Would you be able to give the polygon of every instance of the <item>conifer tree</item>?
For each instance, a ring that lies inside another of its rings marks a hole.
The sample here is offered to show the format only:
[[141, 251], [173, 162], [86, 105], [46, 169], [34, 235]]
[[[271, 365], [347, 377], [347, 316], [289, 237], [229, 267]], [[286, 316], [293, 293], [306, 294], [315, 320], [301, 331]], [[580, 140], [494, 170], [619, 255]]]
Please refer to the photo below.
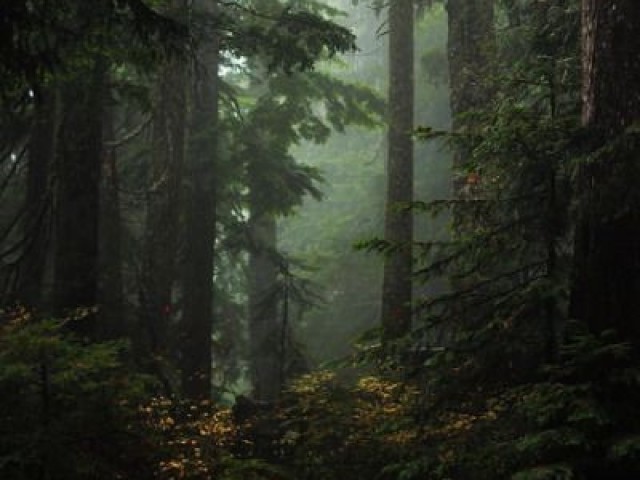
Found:
[[49, 177], [53, 164], [53, 154], [55, 150], [56, 120], [56, 94], [54, 88], [50, 87], [41, 91], [35, 101], [34, 112], [34, 122], [27, 145], [27, 179], [25, 203], [24, 252], [20, 261], [16, 296], [18, 301], [33, 308], [40, 308], [44, 299], [43, 282], [49, 239], [50, 205], [51, 195]]
[[[61, 122], [58, 130], [55, 166], [56, 180], [54, 274], [53, 304], [57, 313], [61, 315], [74, 308], [93, 308], [97, 305], [98, 279], [98, 240], [99, 192], [101, 173], [103, 126], [102, 122], [107, 68], [106, 59], [99, 56], [61, 86]], [[92, 336], [95, 332], [95, 322], [92, 315], [72, 325], [85, 335]]]
[[388, 6], [389, 64], [387, 188], [384, 236], [385, 241], [397, 246], [396, 250], [386, 258], [383, 277], [381, 316], [383, 336], [383, 340], [393, 340], [409, 332], [411, 326], [412, 304], [412, 263], [413, 215], [408, 206], [413, 201], [413, 142], [412, 138], [414, 107], [414, 7], [413, 0], [394, 0]]
[[614, 328], [626, 339], [640, 342], [640, 322], [636, 319], [640, 313], [640, 218], [638, 214], [640, 203], [637, 192], [637, 181], [640, 175], [636, 158], [639, 146], [635, 129], [640, 115], [640, 92], [637, 87], [640, 80], [640, 3], [632, 0], [582, 1], [582, 96], [583, 100], [582, 117], [583, 125], [589, 131], [591, 160], [580, 166], [578, 192], [582, 202], [581, 215], [576, 230], [571, 308], [572, 317], [585, 321], [595, 332]]
[[[184, 175], [187, 97], [186, 99], [188, 62], [182, 58], [167, 58], [160, 67], [153, 86], [153, 108], [151, 124], [150, 175], [146, 197], [146, 222], [144, 236], [144, 255], [141, 276], [140, 299], [140, 320], [146, 350], [156, 358], [169, 357], [174, 347], [169, 327], [176, 314], [174, 303], [178, 267], [177, 256], [181, 228], [182, 186]], [[186, 2], [175, 0], [169, 4], [167, 14], [177, 18], [186, 15]]]
[[[451, 0], [447, 3], [448, 23], [448, 52], [450, 87], [450, 103], [453, 120], [452, 131], [462, 132], [470, 126], [467, 114], [487, 106], [491, 96], [491, 65], [494, 61], [495, 45], [494, 0]], [[459, 150], [454, 153], [454, 168], [456, 177], [454, 183], [454, 195], [460, 195], [466, 187], [473, 188], [477, 173], [466, 177], [462, 171], [469, 160], [469, 153]]]
[[[187, 149], [184, 256], [183, 285], [183, 311], [180, 329], [180, 364], [183, 392], [190, 398], [208, 399], [211, 395], [211, 374], [212, 352], [214, 257], [217, 207], [216, 200], [217, 168], [219, 153], [219, 80], [218, 76], [219, 48], [218, 33], [205, 28], [199, 40], [196, 61], [192, 68], [193, 74], [189, 129], [189, 144]], [[194, 2], [194, 13], [210, 21], [216, 11], [205, 2]]]

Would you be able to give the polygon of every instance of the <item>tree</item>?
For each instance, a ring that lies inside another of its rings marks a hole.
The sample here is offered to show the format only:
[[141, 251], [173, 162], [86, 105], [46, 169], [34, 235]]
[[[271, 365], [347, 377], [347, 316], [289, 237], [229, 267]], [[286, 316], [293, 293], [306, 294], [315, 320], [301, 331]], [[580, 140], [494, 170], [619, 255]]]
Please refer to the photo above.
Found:
[[251, 374], [256, 398], [272, 401], [279, 393], [285, 378], [283, 334], [287, 334], [286, 316], [288, 267], [284, 266], [283, 255], [278, 251], [276, 221], [278, 216], [289, 214], [301, 203], [304, 196], [309, 195], [317, 199], [321, 196], [317, 184], [321, 177], [316, 169], [299, 162], [290, 151], [294, 145], [304, 140], [324, 144], [333, 128], [340, 131], [348, 124], [373, 125], [382, 108], [379, 99], [369, 89], [337, 80], [318, 72], [297, 72], [293, 74], [269, 74], [263, 71], [264, 75], [253, 82], [253, 104], [244, 121], [237, 140], [240, 149], [238, 155], [246, 165], [248, 194], [247, 203], [250, 214], [247, 226], [249, 241], [249, 263], [248, 288]]
[[[57, 313], [62, 315], [77, 307], [92, 308], [97, 305], [98, 275], [98, 236], [99, 196], [102, 161], [103, 109], [105, 94], [107, 64], [105, 58], [98, 56], [85, 68], [74, 74], [74, 78], [61, 86], [61, 110], [62, 120], [58, 130], [55, 166], [56, 179], [54, 277], [53, 305]], [[91, 336], [95, 333], [95, 320], [92, 315], [73, 325], [83, 334]]]
[[[448, 51], [450, 87], [450, 103], [453, 120], [452, 131], [457, 132], [463, 131], [470, 126], [468, 114], [487, 106], [493, 92], [490, 86], [491, 66], [494, 60], [495, 47], [494, 0], [451, 0], [447, 4], [448, 22], [449, 28]], [[457, 176], [454, 182], [454, 194], [458, 196], [467, 182], [467, 177], [464, 172], [466, 164], [469, 160], [469, 153], [459, 150], [454, 153], [454, 166]]]
[[125, 338], [124, 298], [122, 250], [122, 227], [119, 174], [117, 161], [118, 155], [115, 134], [115, 105], [106, 105], [104, 115], [104, 145], [102, 163], [102, 181], [100, 187], [99, 250], [100, 286], [98, 296], [100, 308], [98, 314], [98, 327], [99, 337], [103, 339]]
[[19, 302], [31, 307], [40, 308], [44, 300], [43, 283], [49, 237], [49, 226], [51, 209], [50, 172], [53, 162], [53, 154], [55, 150], [56, 96], [54, 87], [42, 90], [35, 100], [33, 123], [28, 141], [27, 180], [25, 202], [24, 206], [26, 219], [24, 229], [24, 239], [25, 245], [21, 260], [16, 296]]
[[[51, 304], [60, 315], [79, 306], [96, 307], [98, 300], [99, 267], [98, 263], [100, 184], [103, 155], [103, 113], [109, 91], [108, 75], [116, 57], [118, 62], [131, 64], [139, 45], [148, 46], [161, 38], [168, 42], [148, 56], [167, 52], [170, 41], [184, 37], [184, 32], [137, 0], [114, 3], [106, 0], [92, 2], [45, 2], [41, 5], [20, 6], [18, 2], [9, 2], [6, 17], [14, 34], [2, 49], [4, 67], [11, 80], [2, 91], [3, 100], [19, 115], [20, 108], [29, 107], [29, 98], [44, 99], [52, 108], [54, 91], [59, 99], [55, 132], [55, 151], [51, 174], [54, 190], [53, 290]], [[95, 333], [94, 321], [90, 318], [71, 324], [90, 337]], [[32, 180], [40, 190], [48, 174], [41, 170]], [[37, 45], [25, 39], [33, 35], [46, 39]], [[17, 97], [18, 103], [10, 102]]]
[[[278, 314], [281, 299], [278, 290], [278, 261], [276, 215], [278, 208], [274, 204], [274, 192], [268, 181], [282, 176], [283, 172], [276, 169], [286, 161], [288, 141], [281, 138], [276, 142], [270, 128], [260, 123], [269, 118], [269, 107], [276, 107], [271, 103], [267, 73], [259, 61], [254, 61], [251, 71], [252, 79], [250, 88], [259, 94], [250, 119], [245, 125], [245, 156], [248, 193], [247, 206], [250, 214], [247, 222], [248, 250], [247, 305], [249, 332], [249, 360], [252, 397], [259, 401], [273, 402], [278, 399], [282, 386], [279, 343], [281, 327]], [[271, 121], [277, 121], [274, 114]]]
[[448, 23], [449, 27], [448, 51], [451, 97], [450, 101], [454, 122], [454, 130], [458, 129], [464, 122], [460, 114], [485, 106], [491, 94], [491, 89], [487, 87], [495, 50], [494, 0], [450, 0], [447, 4]]
[[[250, 217], [248, 226], [251, 246], [249, 255], [248, 303], [251, 375], [254, 399], [265, 401], [273, 401], [277, 399], [283, 385], [280, 345], [281, 325], [278, 313], [281, 300], [278, 289], [277, 242], [277, 227], [274, 213], [261, 207], [260, 190], [264, 188], [256, 179], [254, 173], [250, 188]], [[259, 161], [249, 166], [250, 170], [260, 169]]]
[[[206, 399], [211, 397], [211, 381], [213, 310], [214, 253], [216, 237], [217, 206], [216, 199], [217, 172], [220, 130], [219, 121], [219, 43], [216, 32], [207, 31], [198, 39], [199, 45], [193, 74], [191, 103], [190, 135], [187, 153], [184, 256], [183, 285], [183, 310], [181, 326], [180, 359], [183, 392], [187, 397]], [[195, 13], [206, 17], [216, 13], [204, 2], [195, 2], [194, 7]]]
[[381, 315], [383, 340], [393, 340], [409, 332], [411, 327], [412, 305], [412, 267], [413, 213], [408, 207], [413, 199], [413, 142], [412, 138], [414, 103], [414, 47], [413, 43], [414, 29], [414, 6], [412, 0], [398, 0], [390, 3], [388, 12], [389, 42], [388, 140], [387, 186], [384, 237], [385, 241], [398, 246], [396, 250], [385, 259], [383, 281]]
[[579, 166], [578, 194], [581, 201], [580, 219], [576, 228], [571, 308], [571, 316], [586, 322], [596, 333], [613, 327], [627, 340], [640, 341], [640, 323], [636, 318], [640, 312], [640, 218], [638, 214], [640, 202], [637, 192], [637, 180], [640, 174], [636, 158], [639, 147], [635, 127], [640, 116], [640, 92], [637, 87], [640, 77], [640, 3], [630, 0], [610, 0], [606, 1], [584, 0], [582, 4], [582, 64], [583, 68], [582, 91], [582, 121], [590, 136], [590, 159]]
[[[154, 357], [171, 358], [175, 346], [170, 326], [176, 314], [175, 302], [176, 282], [178, 267], [178, 250], [181, 227], [181, 218], [183, 197], [182, 192], [185, 165], [187, 94], [187, 61], [183, 58], [169, 58], [164, 62], [155, 79], [153, 95], [150, 172], [147, 200], [146, 222], [144, 244], [144, 260], [141, 283], [141, 321], [148, 350]], [[186, 14], [186, 3], [178, 0], [170, 4], [171, 14], [177, 17]]]

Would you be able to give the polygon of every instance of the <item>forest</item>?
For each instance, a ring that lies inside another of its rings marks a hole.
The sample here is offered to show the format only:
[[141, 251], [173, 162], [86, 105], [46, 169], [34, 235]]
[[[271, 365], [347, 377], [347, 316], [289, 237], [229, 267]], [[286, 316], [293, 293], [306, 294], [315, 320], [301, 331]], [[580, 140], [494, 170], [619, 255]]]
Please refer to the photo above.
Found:
[[640, 2], [636, 0], [1, 0], [0, 5], [0, 479], [13, 480], [585, 480], [640, 479]]

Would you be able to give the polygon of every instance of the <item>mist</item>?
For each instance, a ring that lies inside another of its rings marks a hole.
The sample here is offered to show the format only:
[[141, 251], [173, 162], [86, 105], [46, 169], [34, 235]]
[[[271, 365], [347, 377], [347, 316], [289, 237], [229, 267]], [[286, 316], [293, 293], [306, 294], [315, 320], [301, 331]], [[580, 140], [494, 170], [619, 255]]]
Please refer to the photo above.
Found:
[[12, 479], [419, 480], [628, 479], [640, 476], [639, 372], [640, 198], [637, 194], [640, 103], [640, 4], [631, 0], [236, 0], [4, 0], [0, 14], [0, 478]]

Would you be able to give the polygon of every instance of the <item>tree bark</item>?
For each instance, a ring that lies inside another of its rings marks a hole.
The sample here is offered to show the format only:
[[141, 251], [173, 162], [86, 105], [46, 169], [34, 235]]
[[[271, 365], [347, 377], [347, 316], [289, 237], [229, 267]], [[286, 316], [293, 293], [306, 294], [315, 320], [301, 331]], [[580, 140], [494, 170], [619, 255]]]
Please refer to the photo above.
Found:
[[[281, 388], [280, 330], [278, 314], [277, 267], [275, 259], [277, 239], [275, 218], [271, 213], [263, 211], [255, 195], [252, 196], [249, 230], [252, 243], [249, 260], [249, 291], [250, 353], [251, 377], [253, 388], [252, 398], [259, 401], [275, 401], [279, 395]], [[252, 191], [266, 187], [253, 184]]]
[[583, 0], [582, 15], [583, 112], [583, 124], [607, 135], [616, 135], [637, 120], [640, 109], [640, 93], [637, 88], [640, 77], [640, 62], [639, 53], [640, 39], [637, 34], [640, 28], [640, 3], [630, 0]]
[[411, 330], [412, 300], [412, 263], [413, 215], [410, 209], [400, 207], [413, 201], [413, 143], [412, 136], [414, 116], [414, 8], [412, 0], [396, 0], [390, 2], [388, 14], [389, 34], [389, 88], [387, 184], [384, 237], [389, 242], [400, 247], [398, 251], [386, 257], [383, 276], [381, 315], [383, 341], [397, 339]]
[[[447, 52], [449, 67], [450, 106], [452, 121], [451, 129], [455, 134], [466, 135], [477, 125], [468, 114], [487, 107], [492, 95], [491, 78], [495, 49], [494, 0], [449, 0], [447, 4], [448, 22], [448, 39]], [[463, 200], [475, 196], [479, 177], [476, 171], [470, 176], [467, 166], [471, 160], [471, 148], [465, 145], [457, 145], [452, 150], [452, 197], [456, 200]], [[460, 238], [474, 231], [482, 220], [476, 217], [462, 203], [453, 205], [451, 212], [453, 238]], [[443, 341], [448, 341], [456, 336], [458, 327], [457, 318], [464, 318], [466, 323], [470, 324], [474, 322], [468, 310], [463, 314], [455, 311], [459, 308], [465, 310], [463, 306], [455, 306], [451, 317], [457, 319], [443, 326], [438, 335]], [[450, 278], [451, 288], [455, 291], [462, 292], [468, 289], [473, 282], [472, 278], [462, 278], [453, 274]], [[479, 309], [474, 309], [474, 316], [483, 316]]]
[[28, 307], [40, 308], [44, 302], [43, 280], [47, 258], [50, 229], [50, 214], [52, 197], [49, 184], [55, 149], [56, 123], [56, 97], [54, 89], [49, 88], [42, 91], [36, 100], [34, 123], [28, 143], [27, 184], [27, 190], [24, 208], [26, 209], [26, 221], [24, 227], [25, 246], [21, 263], [17, 291], [17, 299]]
[[[491, 85], [491, 66], [493, 62], [495, 49], [494, 0], [449, 0], [447, 4], [448, 18], [448, 52], [450, 87], [450, 102], [452, 118], [452, 131], [463, 132], [471, 126], [469, 119], [461, 115], [487, 106], [493, 93]], [[453, 185], [454, 195], [459, 196], [466, 183], [466, 177], [460, 174], [470, 155], [462, 149], [457, 149], [454, 153], [453, 165], [456, 172]]]
[[148, 344], [146, 348], [156, 356], [165, 357], [169, 356], [172, 348], [170, 339], [169, 326], [175, 313], [174, 300], [174, 291], [177, 274], [177, 265], [180, 225], [181, 193], [184, 174], [186, 105], [186, 68], [184, 63], [174, 59], [169, 62], [160, 73], [156, 94], [157, 103], [152, 122], [152, 151], [151, 184], [148, 191], [146, 228], [145, 237], [145, 256], [143, 270], [141, 303], [142, 309], [142, 321]]
[[[574, 266], [570, 307], [571, 316], [584, 322], [595, 332], [615, 328], [623, 338], [638, 343], [640, 339], [640, 322], [636, 319], [640, 313], [640, 203], [634, 192], [637, 188], [638, 170], [637, 157], [638, 143], [627, 136], [628, 141], [623, 142], [590, 165], [581, 165], [577, 189], [582, 204], [575, 235]], [[590, 133], [592, 152], [624, 134], [625, 129], [640, 119], [640, 22], [640, 2], [633, 0], [582, 0], [583, 124]]]
[[[209, 399], [212, 394], [212, 349], [214, 260], [216, 233], [216, 162], [218, 154], [218, 87], [219, 44], [215, 33], [210, 33], [211, 37], [202, 41], [195, 70], [190, 129], [191, 137], [189, 142], [187, 168], [187, 185], [185, 254], [184, 263], [182, 338], [181, 345], [182, 350], [181, 361], [182, 385], [184, 394], [191, 398]], [[203, 15], [214, 15], [215, 11], [205, 4], [196, 2], [196, 6]]]
[[458, 116], [462, 113], [486, 106], [491, 97], [490, 76], [495, 49], [494, 0], [449, 0], [447, 4], [448, 20], [448, 53], [451, 97], [450, 101], [455, 131], [463, 126], [465, 122]]
[[[71, 309], [80, 307], [93, 308], [97, 305], [98, 273], [98, 247], [99, 201], [102, 149], [102, 121], [106, 68], [106, 60], [98, 58], [90, 69], [63, 84], [61, 88], [61, 123], [58, 131], [56, 159], [56, 208], [53, 303], [56, 313], [63, 316]], [[84, 319], [72, 322], [71, 327], [79, 333], [91, 337], [95, 332], [95, 315], [89, 315]]]
[[[119, 180], [116, 148], [105, 146], [103, 154], [101, 194], [100, 251], [100, 281], [99, 300], [100, 308], [98, 313], [99, 329], [99, 338], [108, 339], [120, 338], [126, 335], [124, 316], [124, 301], [121, 244], [122, 246], [122, 230], [120, 201]], [[113, 107], [105, 108], [104, 121], [104, 136], [106, 141], [113, 141], [115, 136]]]

